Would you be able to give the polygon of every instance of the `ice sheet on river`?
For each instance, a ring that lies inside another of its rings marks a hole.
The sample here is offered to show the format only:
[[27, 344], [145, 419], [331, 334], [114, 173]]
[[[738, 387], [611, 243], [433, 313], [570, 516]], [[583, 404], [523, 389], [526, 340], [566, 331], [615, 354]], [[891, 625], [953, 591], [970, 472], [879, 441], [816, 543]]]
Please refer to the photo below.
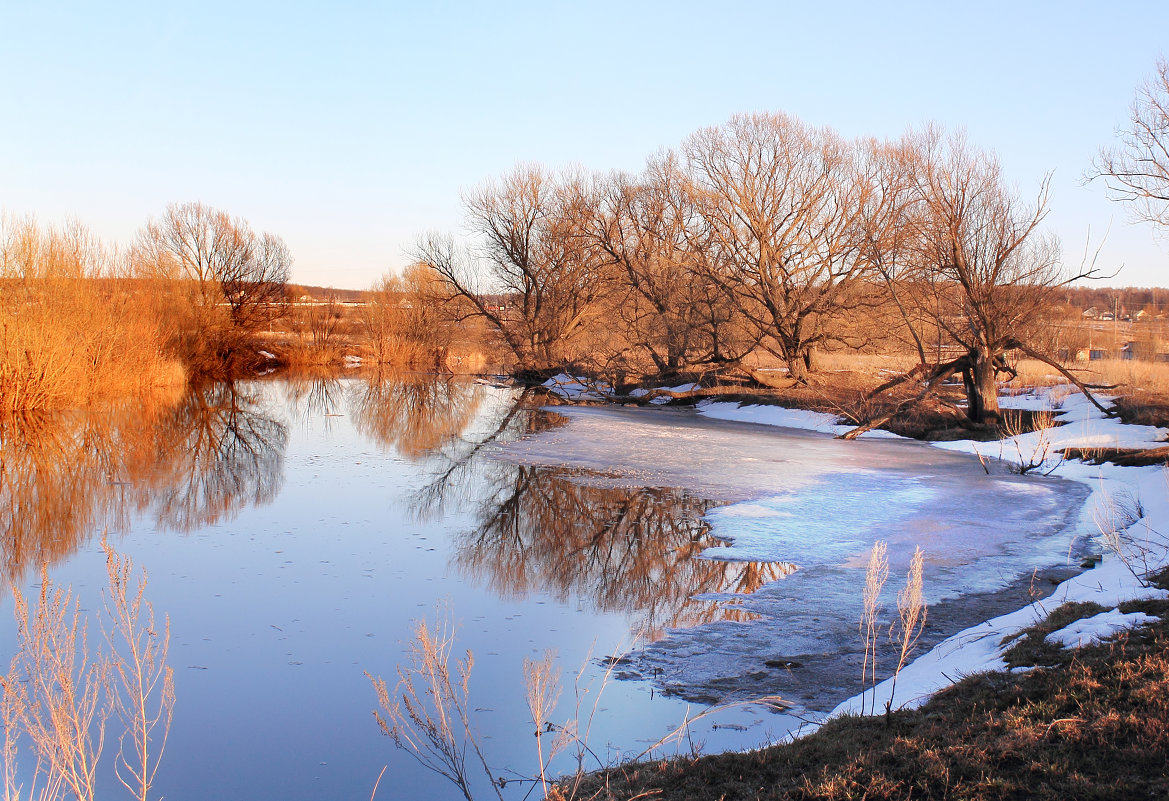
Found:
[[[911, 553], [918, 544], [926, 551], [926, 596], [935, 609], [923, 646], [958, 629], [967, 601], [1002, 589], [1037, 568], [1065, 564], [1084, 539], [1079, 513], [1088, 489], [1078, 483], [1009, 473], [1003, 465], [991, 463], [989, 476], [977, 459], [907, 441], [842, 442], [821, 434], [751, 424], [703, 419], [688, 410], [571, 408], [563, 410], [571, 424], [509, 444], [499, 457], [524, 463], [558, 465], [596, 471], [586, 480], [619, 485], [671, 486], [727, 503], [707, 513], [713, 534], [730, 542], [729, 547], [707, 549], [705, 558], [794, 563], [798, 571], [749, 595], [722, 599], [760, 617], [751, 622], [723, 622], [677, 631], [635, 653], [629, 673], [653, 678], [662, 688], [708, 702], [780, 690], [820, 706], [848, 688], [856, 675], [856, 630], [868, 551], [877, 539], [889, 542], [891, 573], [884, 606], [892, 610]], [[1013, 605], [1027, 604], [1025, 589]]]

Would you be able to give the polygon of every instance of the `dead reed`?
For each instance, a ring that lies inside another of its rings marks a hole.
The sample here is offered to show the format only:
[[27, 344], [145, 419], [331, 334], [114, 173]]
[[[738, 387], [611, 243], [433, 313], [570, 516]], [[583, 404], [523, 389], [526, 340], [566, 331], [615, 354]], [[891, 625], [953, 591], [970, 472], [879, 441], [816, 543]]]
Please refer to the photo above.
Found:
[[[861, 618], [859, 628], [864, 646], [864, 660], [862, 664], [862, 687], [875, 687], [877, 683], [877, 655], [880, 625], [880, 595], [889, 574], [889, 566], [887, 556], [887, 544], [883, 541], [878, 541], [873, 545], [866, 571], [866, 580], [862, 598], [863, 602]], [[875, 694], [870, 712], [875, 711]]]
[[[102, 622], [105, 640], [91, 648], [86, 617], [71, 590], [57, 585], [42, 565], [39, 596], [32, 604], [15, 584], [11, 584], [17, 628], [17, 649], [6, 675], [0, 678], [0, 706], [4, 727], [3, 801], [56, 801], [68, 795], [77, 801], [94, 801], [99, 783], [98, 770], [111, 717], [123, 726], [114, 767], [115, 778], [140, 801], [148, 801], [169, 730], [174, 700], [172, 673], [166, 661], [170, 625], [158, 631], [150, 604], [144, 600], [146, 574], [135, 572], [132, 561], [103, 543], [107, 556], [108, 582]], [[27, 790], [17, 780], [21, 742], [34, 757]]]

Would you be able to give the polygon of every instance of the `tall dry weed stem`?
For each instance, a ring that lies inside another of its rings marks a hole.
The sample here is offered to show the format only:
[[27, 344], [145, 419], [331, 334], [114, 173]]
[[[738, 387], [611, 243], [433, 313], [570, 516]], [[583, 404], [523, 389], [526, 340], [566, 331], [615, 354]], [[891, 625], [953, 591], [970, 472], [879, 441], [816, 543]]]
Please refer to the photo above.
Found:
[[926, 623], [927, 611], [924, 601], [923, 587], [924, 553], [921, 548], [917, 547], [911, 560], [906, 586], [898, 593], [897, 604], [899, 620], [890, 627], [890, 635], [899, 651], [898, 662], [893, 674], [890, 696], [886, 703], [886, 715], [890, 714], [895, 697], [897, 681], [901, 672], [915, 649]]
[[[876, 541], [872, 549], [866, 571], [866, 579], [863, 595], [862, 615], [859, 627], [864, 646], [864, 660], [862, 666], [862, 687], [875, 687], [877, 682], [877, 649], [879, 637], [880, 594], [887, 580], [889, 572], [887, 553], [887, 544], [883, 541]], [[875, 711], [875, 696], [872, 702], [874, 706], [870, 712]]]
[[[144, 600], [146, 574], [136, 577], [131, 558], [120, 556], [103, 540], [107, 556], [108, 580], [103, 627], [107, 639], [91, 652], [85, 616], [71, 590], [57, 587], [42, 564], [40, 593], [32, 606], [18, 587], [11, 585], [17, 628], [17, 649], [7, 674], [0, 678], [0, 711], [4, 726], [3, 798], [7, 801], [55, 801], [67, 795], [78, 801], [94, 801], [98, 784], [97, 772], [111, 715], [124, 726], [114, 767], [116, 777], [140, 801], [147, 800], [164, 749], [174, 701], [172, 671], [166, 664], [170, 626], [158, 632], [150, 604]], [[17, 783], [18, 745], [27, 740], [34, 760], [28, 791]]]
[[474, 655], [468, 650], [463, 660], [451, 660], [455, 632], [448, 616], [440, 618], [433, 627], [424, 620], [418, 621], [410, 644], [407, 663], [397, 667], [399, 681], [391, 694], [386, 681], [366, 673], [377, 694], [380, 710], [373, 713], [382, 731], [423, 766], [451, 781], [468, 801], [474, 801], [467, 757], [473, 756], [486, 776], [497, 797], [502, 801], [501, 787], [481, 749], [473, 728], [468, 697]]
[[164, 616], [162, 632], [158, 631], [152, 605], [144, 599], [147, 577], [144, 570], [135, 575], [132, 560], [119, 554], [104, 540], [103, 547], [107, 560], [108, 592], [105, 609], [111, 627], [106, 632], [111, 658], [110, 675], [114, 685], [111, 697], [114, 712], [123, 725], [115, 769], [118, 779], [138, 801], [147, 801], [164, 752], [173, 714], [175, 698], [173, 671], [167, 663], [170, 630], [169, 617]]
[[[570, 739], [570, 731], [565, 728], [558, 728], [550, 720], [561, 694], [561, 673], [552, 651], [547, 651], [540, 660], [523, 659], [523, 672], [527, 704], [535, 730], [540, 781], [544, 795], [548, 796], [548, 766], [551, 760], [567, 746]], [[545, 735], [552, 735], [545, 754], [545, 743], [550, 739]]]

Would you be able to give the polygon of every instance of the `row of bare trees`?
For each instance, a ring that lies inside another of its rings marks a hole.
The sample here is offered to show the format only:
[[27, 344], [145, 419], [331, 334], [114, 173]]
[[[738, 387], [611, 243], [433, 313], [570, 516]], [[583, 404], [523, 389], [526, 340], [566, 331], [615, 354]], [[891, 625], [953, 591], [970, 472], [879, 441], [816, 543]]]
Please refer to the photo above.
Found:
[[957, 372], [965, 377], [970, 419], [981, 423], [998, 417], [994, 383], [1012, 350], [1050, 360], [1039, 335], [1052, 290], [1094, 271], [1063, 269], [1056, 241], [1040, 229], [1047, 212], [1047, 180], [1028, 203], [1009, 189], [995, 156], [930, 127], [897, 141], [851, 140], [783, 114], [750, 114], [692, 134], [679, 149], [653, 156], [641, 174], [552, 174], [537, 166], [524, 166], [464, 197], [469, 241], [428, 234], [419, 244], [417, 257], [441, 278], [442, 300], [458, 319], [479, 318], [498, 334], [520, 374], [541, 376], [569, 367], [613, 381], [744, 372], [762, 378], [752, 366], [778, 359], [794, 382], [810, 380], [818, 352], [900, 342], [917, 354], [920, 363], [911, 375], [929, 388]]

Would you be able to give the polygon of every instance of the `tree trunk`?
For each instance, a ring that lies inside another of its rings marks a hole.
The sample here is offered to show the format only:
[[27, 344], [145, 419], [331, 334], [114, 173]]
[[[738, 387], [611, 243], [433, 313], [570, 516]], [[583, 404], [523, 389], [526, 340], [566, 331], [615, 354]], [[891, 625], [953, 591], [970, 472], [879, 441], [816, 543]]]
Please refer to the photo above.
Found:
[[818, 361], [816, 349], [813, 347], [808, 347], [804, 354], [804, 361], [806, 369], [809, 374], [817, 372], [818, 366]]
[[967, 401], [967, 416], [970, 421], [977, 424], [996, 424], [1000, 419], [996, 380], [996, 373], [993, 356], [987, 351], [979, 349], [970, 353], [972, 365], [963, 371], [963, 378]]
[[796, 354], [794, 357], [787, 360], [787, 364], [790, 378], [797, 381], [805, 381], [808, 373], [808, 367], [804, 354]]

